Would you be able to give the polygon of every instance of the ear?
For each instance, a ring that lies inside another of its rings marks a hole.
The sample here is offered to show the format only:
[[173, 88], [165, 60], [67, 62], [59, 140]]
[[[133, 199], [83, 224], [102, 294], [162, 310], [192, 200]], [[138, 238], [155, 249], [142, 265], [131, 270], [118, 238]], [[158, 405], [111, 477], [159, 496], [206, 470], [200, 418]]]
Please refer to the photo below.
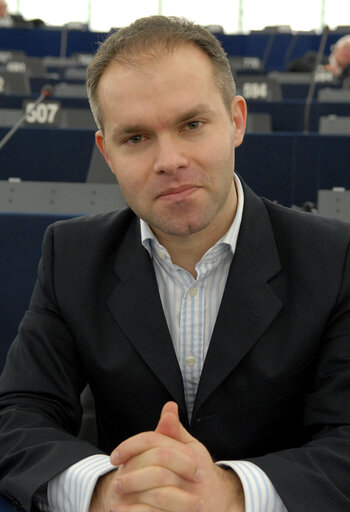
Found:
[[106, 148], [105, 139], [103, 134], [101, 130], [98, 130], [95, 134], [95, 142], [98, 148], [102, 154], [108, 165], [111, 169], [111, 162], [108, 156]]
[[234, 98], [231, 105], [232, 117], [235, 127], [234, 140], [234, 144], [236, 148], [242, 143], [244, 136], [246, 124], [247, 112], [247, 107], [246, 102], [242, 96], [237, 95]]

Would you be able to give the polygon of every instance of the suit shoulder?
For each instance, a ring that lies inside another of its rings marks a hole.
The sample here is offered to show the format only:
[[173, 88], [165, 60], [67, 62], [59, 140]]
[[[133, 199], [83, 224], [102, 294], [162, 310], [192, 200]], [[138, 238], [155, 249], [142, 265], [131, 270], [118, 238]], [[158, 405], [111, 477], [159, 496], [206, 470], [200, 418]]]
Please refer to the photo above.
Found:
[[49, 226], [49, 230], [53, 231], [56, 237], [65, 237], [76, 236], [80, 237], [89, 236], [105, 236], [110, 232], [114, 234], [125, 231], [136, 217], [129, 207], [121, 210], [100, 214], [85, 215], [57, 221]]
[[64, 260], [76, 258], [86, 263], [92, 255], [107, 255], [120, 246], [125, 238], [126, 233], [138, 233], [138, 229], [137, 216], [128, 208], [119, 211], [103, 214], [96, 214], [77, 217], [70, 219], [57, 221], [49, 226], [44, 236], [43, 251], [46, 254], [54, 253], [57, 262], [57, 258]]
[[51, 225], [46, 232], [43, 244], [42, 259], [45, 264], [50, 266], [54, 262], [56, 272], [69, 273], [70, 276], [81, 275], [83, 271], [88, 275], [99, 269], [105, 268], [108, 261], [123, 247], [127, 250], [139, 239], [139, 227], [138, 218], [128, 207], [120, 211], [103, 214], [98, 214], [83, 216], [57, 222]]
[[327, 241], [328, 247], [331, 242], [338, 241], [342, 243], [348, 244], [350, 240], [350, 223], [336, 219], [312, 213], [304, 212], [285, 207], [265, 199], [263, 199], [267, 210], [270, 217], [272, 226], [274, 230], [278, 230], [279, 236], [283, 233], [291, 240], [295, 239], [307, 243], [314, 243], [319, 240], [323, 245]]

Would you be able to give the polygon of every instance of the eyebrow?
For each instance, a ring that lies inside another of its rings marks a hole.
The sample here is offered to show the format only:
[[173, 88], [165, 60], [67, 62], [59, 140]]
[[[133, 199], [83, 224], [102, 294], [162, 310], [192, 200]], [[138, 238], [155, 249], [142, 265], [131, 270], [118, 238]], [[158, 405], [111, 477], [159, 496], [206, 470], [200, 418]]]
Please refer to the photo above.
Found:
[[[189, 110], [181, 114], [174, 120], [174, 124], [180, 124], [199, 115], [208, 114], [214, 113], [213, 112], [209, 105], [201, 103], [197, 105]], [[137, 124], [123, 125], [117, 126], [113, 132], [113, 137], [122, 135], [133, 134], [143, 132], [148, 130], [147, 125]]]
[[197, 116], [200, 115], [213, 113], [213, 111], [210, 107], [209, 105], [200, 103], [193, 108], [186, 112], [180, 115], [176, 121], [176, 123], [180, 123]]

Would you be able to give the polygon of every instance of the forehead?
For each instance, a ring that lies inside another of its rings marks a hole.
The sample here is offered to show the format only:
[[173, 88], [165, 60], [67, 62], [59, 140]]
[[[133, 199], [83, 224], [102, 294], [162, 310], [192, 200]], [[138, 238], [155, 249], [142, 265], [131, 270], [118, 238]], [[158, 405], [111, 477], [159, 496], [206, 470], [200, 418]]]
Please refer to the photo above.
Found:
[[162, 83], [177, 81], [177, 87], [186, 86], [189, 79], [196, 79], [195, 82], [209, 82], [213, 84], [215, 79], [213, 64], [207, 55], [199, 48], [191, 44], [185, 44], [170, 51], [166, 51], [155, 53], [151, 55], [140, 55], [135, 58], [131, 57], [128, 62], [115, 60], [112, 60], [107, 67], [101, 77], [98, 86], [98, 91], [105, 89], [113, 89], [114, 93], [123, 92], [123, 87], [127, 87], [128, 91], [134, 90], [141, 92], [140, 88], [149, 86], [160, 87]]
[[101, 78], [98, 87], [98, 99], [105, 119], [118, 112], [122, 115], [126, 109], [132, 114], [137, 110], [143, 113], [149, 112], [151, 114], [152, 109], [171, 111], [176, 111], [182, 107], [189, 108], [194, 100], [199, 102], [209, 98], [217, 101], [217, 97], [221, 97], [221, 93], [216, 85], [214, 69], [210, 59], [202, 50], [192, 45], [187, 44], [170, 52], [163, 53], [156, 57], [144, 56], [126, 64], [113, 61], [108, 65]]
[[344, 51], [350, 51], [350, 41], [347, 41], [345, 42], [339, 46], [338, 47], [339, 50]]

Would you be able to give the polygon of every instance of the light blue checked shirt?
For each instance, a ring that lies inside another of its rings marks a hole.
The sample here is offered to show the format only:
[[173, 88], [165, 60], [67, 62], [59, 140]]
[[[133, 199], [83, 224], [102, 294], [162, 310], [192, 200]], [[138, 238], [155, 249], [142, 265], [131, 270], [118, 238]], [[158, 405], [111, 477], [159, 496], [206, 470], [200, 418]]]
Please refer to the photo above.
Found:
[[[234, 255], [243, 212], [244, 200], [243, 190], [239, 178], [235, 176], [235, 180], [238, 197], [238, 205], [234, 221], [229, 230], [201, 259], [196, 266], [197, 275], [196, 279], [187, 271], [172, 263], [167, 250], [160, 244], [147, 224], [141, 220], [141, 233], [142, 243], [149, 253], [153, 261], [157, 281], [164, 312], [175, 350], [183, 376], [187, 411], [190, 419], [201, 373], [223, 294], [230, 266]], [[115, 468], [109, 462], [109, 456], [95, 455], [78, 462], [49, 482], [47, 496], [49, 506], [44, 502], [39, 504], [40, 508], [52, 512], [88, 512], [90, 500], [97, 478]], [[266, 474], [257, 466], [247, 461], [220, 461], [216, 464], [230, 467], [237, 473], [243, 485], [245, 497], [245, 512], [288, 512]]]

